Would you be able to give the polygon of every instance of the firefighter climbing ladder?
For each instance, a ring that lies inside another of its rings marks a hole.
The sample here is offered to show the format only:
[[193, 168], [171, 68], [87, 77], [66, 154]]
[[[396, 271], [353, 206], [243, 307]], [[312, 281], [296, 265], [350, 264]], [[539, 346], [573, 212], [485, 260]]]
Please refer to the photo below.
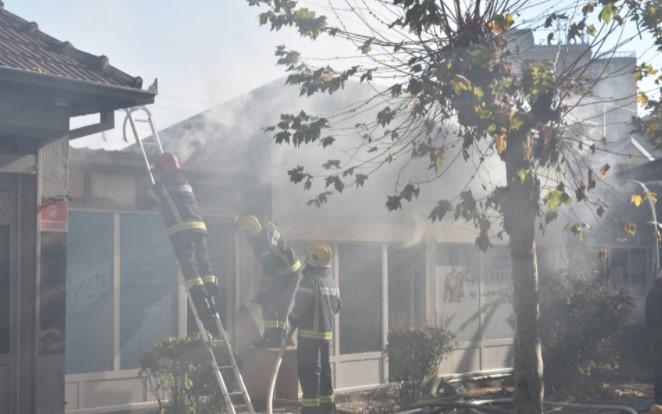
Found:
[[[199, 332], [202, 332], [203, 343], [209, 355], [213, 371], [227, 406], [229, 414], [237, 414], [239, 406], [250, 414], [255, 414], [253, 406], [235, 357], [227, 334], [220, 319], [218, 312], [214, 313], [213, 320], [221, 336], [220, 341], [215, 340], [210, 338], [199, 316], [198, 311], [191, 296], [187, 290], [187, 298], [193, 313]], [[127, 135], [127, 126], [130, 126], [135, 141], [140, 149], [151, 183], [155, 184], [155, 178], [152, 172], [148, 154], [143, 141], [140, 137], [136, 126], [136, 122], [143, 122], [148, 124], [157, 148], [159, 154], [163, 154], [163, 148], [157, 131], [154, 125], [150, 111], [144, 107], [135, 107], [126, 110], [126, 115], [123, 126], [123, 136], [125, 141], [129, 142]], [[214, 348], [215, 344], [221, 344], [220, 348], [229, 355], [222, 360], [224, 364], [229, 360], [229, 365], [219, 365]], [[230, 373], [231, 371], [234, 376], [235, 381], [239, 389], [235, 391], [228, 388], [224, 373]], [[134, 113], [141, 112], [146, 115], [146, 119], [134, 119]]]

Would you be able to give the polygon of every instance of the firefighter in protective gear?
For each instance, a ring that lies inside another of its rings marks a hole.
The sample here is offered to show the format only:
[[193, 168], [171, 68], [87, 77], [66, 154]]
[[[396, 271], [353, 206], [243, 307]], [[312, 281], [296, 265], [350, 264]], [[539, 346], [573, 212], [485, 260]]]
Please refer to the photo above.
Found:
[[218, 292], [218, 278], [213, 272], [209, 257], [207, 245], [207, 233], [206, 226], [202, 218], [196, 198], [190, 184], [183, 174], [179, 161], [174, 154], [165, 152], [158, 160], [153, 169], [157, 182], [149, 189], [148, 194], [152, 201], [160, 206], [161, 213], [171, 239], [175, 254], [186, 282], [186, 287], [207, 330], [218, 336], [217, 328], [212, 319], [217, 312], [215, 308], [215, 298]]
[[282, 238], [274, 223], [267, 220], [261, 220], [253, 215], [248, 215], [241, 218], [238, 223], [239, 230], [246, 235], [256, 255], [259, 259], [264, 277], [261, 281], [256, 301], [261, 305], [265, 328], [261, 339], [255, 344], [259, 347], [279, 347], [287, 328], [287, 313], [290, 301], [293, 294], [299, 272], [303, 266], [301, 261], [297, 259], [294, 251]]
[[302, 414], [327, 414], [335, 412], [335, 400], [332, 383], [332, 376], [330, 364], [330, 349], [333, 336], [335, 321], [335, 316], [340, 310], [339, 290], [330, 275], [330, 264], [333, 254], [331, 247], [322, 243], [314, 243], [307, 252], [303, 274], [303, 279], [300, 283], [296, 296], [294, 308], [290, 316], [291, 327], [298, 330], [297, 345], [298, 374], [303, 393], [302, 406]]

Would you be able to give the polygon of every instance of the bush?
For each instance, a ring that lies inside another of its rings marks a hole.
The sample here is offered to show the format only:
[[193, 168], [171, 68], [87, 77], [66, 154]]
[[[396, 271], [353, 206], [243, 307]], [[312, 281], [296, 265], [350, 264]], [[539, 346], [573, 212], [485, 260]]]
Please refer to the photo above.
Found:
[[452, 334], [444, 328], [432, 327], [419, 327], [391, 330], [388, 335], [388, 343], [385, 349], [389, 365], [389, 375], [391, 380], [399, 383], [399, 405], [406, 405], [421, 397], [423, 381], [428, 377], [436, 374], [440, 363], [454, 347]]
[[545, 366], [545, 383], [553, 389], [560, 390], [567, 389], [579, 380], [586, 379], [600, 373], [608, 372], [618, 368], [620, 356], [616, 344], [619, 335], [628, 326], [633, 306], [633, 301], [628, 291], [622, 287], [617, 287], [602, 279], [579, 274], [560, 273], [542, 277], [540, 289], [541, 321], [540, 328]]
[[[203, 344], [202, 336], [198, 335], [191, 337], [171, 337], [159, 341], [144, 354], [139, 375], [159, 404], [159, 414], [215, 414], [225, 411], [225, 403], [212, 369], [208, 354]], [[218, 355], [228, 355], [223, 343], [215, 341], [214, 346], [219, 365], [230, 364], [229, 360], [220, 359]], [[234, 379], [224, 372], [227, 386], [231, 387]]]

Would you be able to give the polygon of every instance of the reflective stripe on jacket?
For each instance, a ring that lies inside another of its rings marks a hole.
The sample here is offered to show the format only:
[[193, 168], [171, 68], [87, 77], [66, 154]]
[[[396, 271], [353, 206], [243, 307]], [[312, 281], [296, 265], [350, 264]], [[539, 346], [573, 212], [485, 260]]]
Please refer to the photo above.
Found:
[[206, 226], [201, 216], [198, 204], [190, 184], [180, 171], [173, 171], [164, 175], [159, 182], [152, 186], [148, 193], [151, 198], [159, 204], [165, 224], [170, 235], [187, 230], [206, 232]]

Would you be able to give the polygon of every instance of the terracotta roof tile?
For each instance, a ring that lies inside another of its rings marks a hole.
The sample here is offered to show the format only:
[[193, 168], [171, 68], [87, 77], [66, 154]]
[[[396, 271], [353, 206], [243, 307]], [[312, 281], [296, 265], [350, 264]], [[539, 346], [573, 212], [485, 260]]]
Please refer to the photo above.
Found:
[[107, 56], [96, 56], [77, 49], [68, 42], [56, 39], [40, 31], [36, 23], [27, 21], [5, 10], [4, 5], [0, 0], [0, 68], [9, 68], [63, 77], [69, 79], [92, 82], [100, 84], [141, 89], [143, 80], [139, 77], [133, 77], [110, 65]]

